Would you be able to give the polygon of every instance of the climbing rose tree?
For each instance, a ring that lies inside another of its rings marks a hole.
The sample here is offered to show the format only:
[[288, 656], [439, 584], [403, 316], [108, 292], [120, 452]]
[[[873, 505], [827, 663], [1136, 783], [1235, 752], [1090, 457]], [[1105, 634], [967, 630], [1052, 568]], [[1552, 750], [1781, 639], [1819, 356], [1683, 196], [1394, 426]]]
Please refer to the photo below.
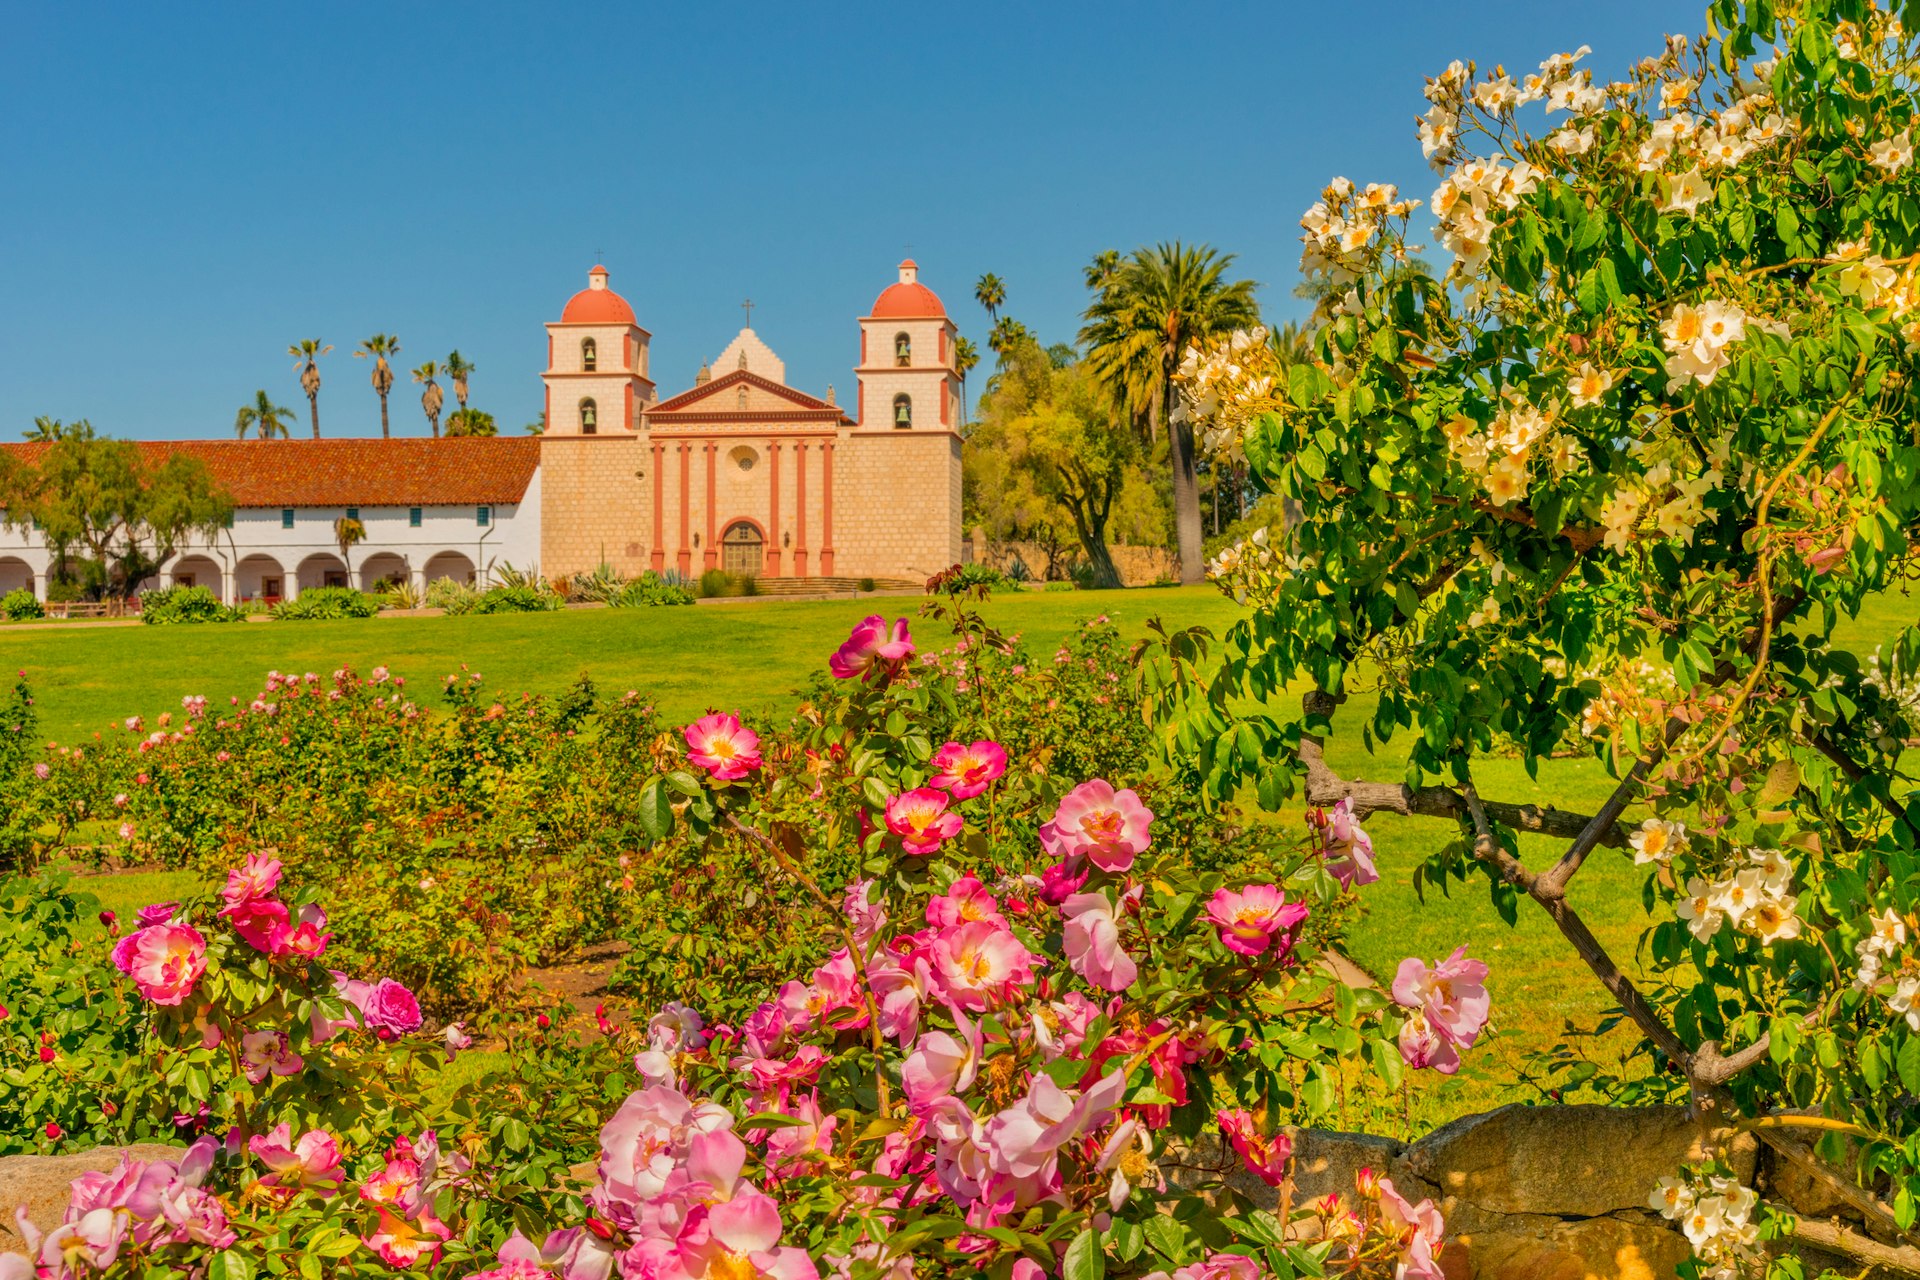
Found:
[[[1866, 1232], [1803, 1222], [1806, 1236], [1870, 1261], [1888, 1247], [1913, 1266], [1920, 1173], [1920, 864], [1905, 745], [1916, 736], [1920, 636], [1909, 627], [1863, 664], [1847, 626], [1869, 600], [1911, 582], [1920, 487], [1920, 194], [1913, 165], [1916, 6], [1719, 0], [1699, 41], [1673, 38], [1617, 83], [1596, 82], [1575, 51], [1520, 79], [1456, 62], [1428, 83], [1419, 143], [1441, 177], [1430, 198], [1440, 278], [1412, 262], [1414, 205], [1391, 188], [1336, 179], [1304, 217], [1304, 270], [1331, 285], [1308, 360], [1283, 368], [1248, 334], [1189, 354], [1184, 401], [1214, 451], [1235, 456], [1298, 517], [1287, 534], [1228, 549], [1213, 572], [1254, 614], [1225, 635], [1173, 634], [1157, 666], [1170, 740], [1223, 797], [1248, 784], [1271, 806], [1290, 795], [1457, 821], [1462, 839], [1436, 861], [1477, 866], [1507, 903], [1524, 894], [1548, 914], [1644, 1037], [1657, 1071], [1641, 1088], [1744, 1126], [1844, 1199]], [[1630, 981], [1581, 920], [1579, 874], [1603, 848], [1643, 868], [1654, 919], [1644, 950], [1650, 981]], [[1594, 755], [1618, 785], [1593, 815], [1512, 805], [1475, 787], [1490, 751], [1516, 752], [1530, 771], [1567, 746]], [[1670, 1186], [1665, 1206], [1694, 1241], [1703, 1275], [1751, 1266], [1762, 1213], [1697, 1170]], [[1350, 785], [1326, 766], [1320, 744], [1350, 692], [1377, 692], [1368, 738], [1408, 740], [1405, 784]], [[1559, 842], [1551, 861], [1517, 857], [1524, 831]], [[1310, 687], [1298, 716], [1245, 710]]]

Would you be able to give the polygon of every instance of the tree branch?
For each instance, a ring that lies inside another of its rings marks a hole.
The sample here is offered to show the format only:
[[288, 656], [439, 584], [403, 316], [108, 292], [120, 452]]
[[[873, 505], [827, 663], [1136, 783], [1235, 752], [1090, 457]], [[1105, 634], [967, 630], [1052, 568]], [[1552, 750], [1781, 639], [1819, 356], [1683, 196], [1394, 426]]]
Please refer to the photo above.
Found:
[[1891, 1209], [1870, 1192], [1836, 1173], [1808, 1146], [1779, 1129], [1759, 1128], [1751, 1130], [1755, 1136], [1859, 1213], [1868, 1225], [1920, 1249], [1920, 1234], [1902, 1228]]
[[[1883, 1268], [1905, 1276], [1920, 1276], [1920, 1249], [1912, 1246], [1888, 1246], [1880, 1243], [1831, 1221], [1813, 1220], [1796, 1216], [1792, 1239], [1802, 1241], [1820, 1248], [1845, 1255], [1872, 1268]], [[1791, 1216], [1791, 1209], [1769, 1204], [1768, 1208]]]
[[[1825, 732], [1821, 731], [1811, 736], [1812, 745], [1831, 762], [1852, 782], [1857, 784], [1869, 780], [1868, 772], [1841, 749]], [[1884, 784], [1878, 787], [1868, 786], [1868, 794], [1915, 838], [1920, 840], [1920, 824], [1902, 804], [1892, 796], [1889, 789]]]
[[[1379, 812], [1461, 821], [1469, 812], [1460, 792], [1445, 786], [1412, 787], [1397, 783], [1369, 783], [1342, 779], [1325, 765], [1322, 746], [1318, 740], [1304, 734], [1298, 757], [1306, 767], [1306, 800], [1310, 804], [1326, 808], [1348, 799], [1357, 819]], [[1535, 805], [1484, 801], [1486, 812], [1503, 826], [1565, 839], [1575, 839], [1584, 836], [1596, 820], [1584, 814]], [[1611, 822], [1595, 831], [1594, 844], [1623, 849], [1628, 846], [1628, 832]]]

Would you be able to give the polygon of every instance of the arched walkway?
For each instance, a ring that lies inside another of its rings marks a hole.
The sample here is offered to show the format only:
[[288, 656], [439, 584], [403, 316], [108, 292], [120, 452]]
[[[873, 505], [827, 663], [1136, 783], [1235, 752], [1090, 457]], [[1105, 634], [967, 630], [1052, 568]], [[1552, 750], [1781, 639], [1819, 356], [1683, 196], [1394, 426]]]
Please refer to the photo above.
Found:
[[278, 561], [268, 555], [247, 555], [235, 568], [235, 601], [258, 600], [273, 603], [286, 596], [288, 588], [285, 572]]
[[299, 564], [296, 577], [299, 592], [324, 587], [348, 587], [351, 581], [346, 563], [337, 555], [322, 552], [310, 555]]
[[168, 585], [193, 586], [204, 587], [212, 592], [216, 598], [225, 601], [222, 567], [208, 556], [190, 555], [177, 558], [166, 570]]
[[31, 592], [34, 586], [34, 572], [31, 566], [25, 561], [15, 557], [0, 557], [0, 596], [18, 589], [24, 588]]
[[449, 579], [462, 585], [472, 585], [475, 580], [475, 567], [473, 561], [464, 554], [453, 551], [444, 551], [435, 555], [427, 561], [424, 571], [424, 579], [428, 584], [441, 579]]
[[411, 578], [410, 569], [405, 559], [399, 555], [391, 552], [380, 552], [367, 557], [360, 565], [358, 571], [362, 589], [371, 592], [391, 583], [405, 583]]

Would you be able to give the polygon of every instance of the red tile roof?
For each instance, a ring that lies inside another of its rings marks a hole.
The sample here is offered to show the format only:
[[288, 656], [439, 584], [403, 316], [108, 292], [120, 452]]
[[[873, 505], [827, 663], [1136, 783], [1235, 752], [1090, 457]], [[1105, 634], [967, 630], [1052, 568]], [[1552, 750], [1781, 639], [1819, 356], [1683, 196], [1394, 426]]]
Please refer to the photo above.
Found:
[[[239, 507], [468, 505], [519, 503], [539, 465], [541, 442], [537, 437], [456, 437], [434, 438], [136, 442], [151, 462], [175, 452], [199, 459]], [[50, 446], [36, 443], [7, 443], [0, 450], [31, 464]]]

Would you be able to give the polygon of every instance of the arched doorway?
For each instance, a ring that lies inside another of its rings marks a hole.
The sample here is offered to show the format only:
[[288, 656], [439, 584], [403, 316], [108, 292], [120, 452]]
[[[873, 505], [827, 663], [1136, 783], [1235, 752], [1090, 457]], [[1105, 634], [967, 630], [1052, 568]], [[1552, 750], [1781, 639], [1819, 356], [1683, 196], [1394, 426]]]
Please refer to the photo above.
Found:
[[14, 557], [0, 557], [0, 596], [19, 589], [24, 589], [32, 593], [34, 586], [34, 572], [32, 566], [24, 560]]
[[408, 583], [411, 575], [407, 563], [400, 555], [390, 552], [379, 552], [370, 556], [363, 561], [359, 569], [362, 589], [370, 592], [377, 591], [388, 585]]
[[235, 596], [238, 601], [259, 600], [269, 604], [277, 603], [285, 594], [286, 579], [281, 565], [271, 557], [255, 554], [242, 559], [235, 569]]
[[321, 588], [343, 588], [351, 586], [351, 580], [347, 564], [337, 556], [330, 553], [315, 553], [301, 562], [295, 574], [299, 592]]
[[472, 560], [459, 552], [443, 551], [433, 556], [426, 564], [423, 576], [429, 584], [444, 578], [462, 585], [474, 585], [476, 573]]
[[725, 529], [722, 540], [722, 568], [726, 573], [736, 576], [759, 576], [763, 570], [764, 539], [759, 529], [749, 521], [737, 521]]
[[216, 598], [224, 601], [225, 593], [222, 568], [215, 560], [203, 555], [186, 555], [173, 562], [167, 570], [168, 584], [176, 586], [203, 587], [211, 591]]

